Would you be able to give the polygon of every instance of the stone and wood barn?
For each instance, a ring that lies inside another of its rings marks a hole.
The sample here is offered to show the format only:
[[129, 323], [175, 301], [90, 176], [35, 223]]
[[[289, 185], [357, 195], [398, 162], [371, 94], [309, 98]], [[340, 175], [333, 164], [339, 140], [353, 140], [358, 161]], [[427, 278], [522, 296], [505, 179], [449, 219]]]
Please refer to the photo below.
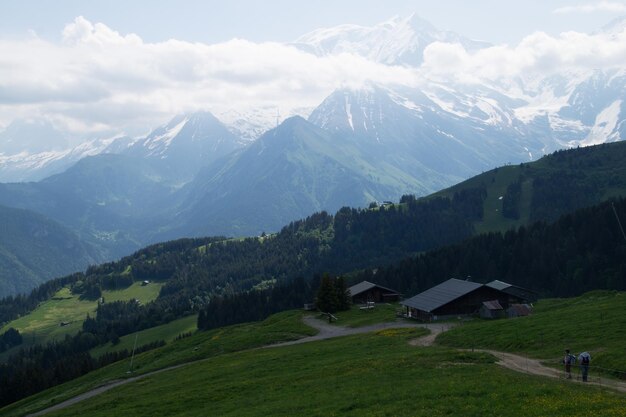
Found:
[[349, 290], [351, 299], [354, 304], [363, 304], [369, 302], [392, 302], [400, 300], [400, 295], [397, 291], [367, 281], [363, 281], [347, 289]]
[[400, 303], [406, 307], [406, 316], [424, 321], [431, 321], [447, 317], [478, 314], [485, 301], [496, 302], [503, 311], [512, 303], [518, 303], [526, 301], [526, 299], [500, 290], [488, 284], [482, 284], [470, 281], [465, 281], [452, 278]]

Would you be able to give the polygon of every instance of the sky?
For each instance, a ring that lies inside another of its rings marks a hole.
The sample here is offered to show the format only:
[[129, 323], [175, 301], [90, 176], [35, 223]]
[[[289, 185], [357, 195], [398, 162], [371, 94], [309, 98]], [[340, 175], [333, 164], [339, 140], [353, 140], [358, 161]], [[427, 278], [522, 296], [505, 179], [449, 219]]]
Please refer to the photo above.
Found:
[[523, 0], [519, 1], [495, 0], [384, 0], [264, 0], [219, 0], [135, 0], [131, 1], [59, 0], [52, 1], [32, 0], [0, 0], [0, 37], [22, 36], [31, 30], [46, 39], [59, 40], [62, 28], [80, 15], [93, 22], [101, 22], [122, 33], [137, 33], [145, 42], [158, 42], [173, 38], [192, 42], [215, 43], [237, 38], [258, 42], [270, 41], [287, 42], [317, 28], [349, 23], [370, 26], [396, 15], [417, 14], [441, 29], [451, 30], [472, 38], [498, 43], [517, 43], [525, 36], [538, 30], [554, 35], [569, 30], [590, 32], [600, 28], [614, 18], [626, 14], [626, 1]]
[[[626, 66], [626, 35], [610, 39], [592, 34], [614, 19], [626, 15], [626, 0], [540, 1], [446, 0], [432, 1], [374, 0], [312, 1], [288, 0], [247, 1], [241, 0], [220, 1], [178, 0], [96, 1], [92, 0], [18, 1], [0, 0], [0, 129], [19, 119], [43, 118], [76, 135], [107, 135], [120, 130], [135, 135], [180, 112], [199, 110], [218, 111], [284, 108], [288, 110], [316, 105], [335, 88], [371, 81], [384, 84], [401, 78], [409, 84], [422, 77], [447, 77], [456, 81], [477, 82], [484, 78], [497, 79], [534, 71], [550, 71], [558, 68]], [[415, 13], [437, 27], [493, 43], [493, 47], [477, 53], [467, 51], [457, 44], [438, 44], [428, 48], [422, 68], [410, 70], [370, 61], [362, 57], [345, 55], [317, 57], [284, 45], [315, 29], [349, 23], [371, 27], [396, 15], [406, 16]]]

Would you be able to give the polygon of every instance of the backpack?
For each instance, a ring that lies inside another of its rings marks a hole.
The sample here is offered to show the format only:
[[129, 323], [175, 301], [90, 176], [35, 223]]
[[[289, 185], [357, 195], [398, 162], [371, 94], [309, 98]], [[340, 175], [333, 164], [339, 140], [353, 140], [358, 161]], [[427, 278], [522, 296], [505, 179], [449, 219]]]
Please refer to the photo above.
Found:
[[589, 363], [589, 358], [590, 357], [587, 356], [583, 357], [581, 363], [585, 365], [588, 365]]

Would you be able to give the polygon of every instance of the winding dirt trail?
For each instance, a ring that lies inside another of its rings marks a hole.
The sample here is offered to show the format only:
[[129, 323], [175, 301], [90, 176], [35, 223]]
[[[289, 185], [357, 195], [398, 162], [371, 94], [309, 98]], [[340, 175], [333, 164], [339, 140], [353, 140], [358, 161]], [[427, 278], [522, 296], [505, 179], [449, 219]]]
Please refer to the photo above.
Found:
[[[261, 347], [265, 349], [307, 343], [315, 341], [394, 328], [426, 328], [430, 330], [430, 334], [409, 341], [410, 345], [418, 347], [432, 346], [435, 342], [436, 337], [443, 332], [447, 331], [456, 325], [452, 323], [411, 323], [400, 321], [383, 323], [355, 328], [344, 327], [329, 324], [312, 316], [305, 316], [303, 319], [304, 323], [318, 330], [318, 334], [292, 341], [273, 344]], [[473, 351], [485, 352], [495, 356], [498, 360], [497, 364], [506, 368], [519, 372], [553, 378], [563, 379], [563, 373], [556, 369], [542, 365], [540, 360], [533, 359], [510, 353], [481, 349], [474, 349]], [[208, 359], [201, 360], [180, 364], [122, 380], [115, 380], [50, 407], [29, 415], [25, 417], [35, 417], [63, 409], [84, 400], [94, 397], [112, 389], [159, 373], [194, 364]], [[626, 392], [626, 383], [610, 379], [591, 378], [586, 384], [611, 388], [621, 392]], [[583, 383], [572, 378], [571, 383]]]
[[616, 380], [590, 375], [589, 382], [583, 382], [575, 377], [569, 380], [564, 378], [564, 372], [560, 370], [543, 365], [540, 360], [530, 358], [510, 353], [484, 349], [477, 349], [473, 351], [479, 351], [488, 353], [498, 358], [497, 364], [506, 368], [523, 373], [547, 377], [560, 379], [567, 382], [599, 386], [616, 390], [620, 392], [626, 393], [626, 383]]

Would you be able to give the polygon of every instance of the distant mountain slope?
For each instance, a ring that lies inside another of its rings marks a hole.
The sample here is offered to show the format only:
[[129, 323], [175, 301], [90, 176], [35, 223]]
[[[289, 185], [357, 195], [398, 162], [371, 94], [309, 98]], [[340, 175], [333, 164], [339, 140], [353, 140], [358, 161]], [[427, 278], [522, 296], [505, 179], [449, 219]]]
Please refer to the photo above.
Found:
[[78, 271], [82, 271], [89, 265], [101, 262], [103, 258], [95, 248], [83, 242], [73, 233], [68, 229], [55, 222], [40, 215], [26, 210], [14, 209], [0, 206], [0, 297], [21, 293], [26, 293], [38, 285], [52, 278]]
[[243, 146], [242, 140], [234, 135], [217, 119], [210, 112], [199, 112], [195, 113], [176, 116], [164, 126], [160, 126], [144, 138], [137, 139], [126, 149], [120, 153], [151, 161], [153, 165], [160, 170], [161, 175], [173, 181], [184, 183], [189, 181], [198, 173], [201, 168], [208, 166], [218, 159]]
[[65, 172], [48, 178], [37, 183], [0, 184], [0, 204], [35, 211], [55, 220], [72, 229], [82, 238], [107, 249], [109, 259], [124, 255], [146, 243], [146, 231], [159, 226], [149, 223], [159, 214], [158, 210], [164, 210], [169, 206], [166, 202], [173, 189], [163, 184], [163, 178], [157, 169], [144, 159], [112, 154], [104, 154], [83, 159]]
[[442, 191], [435, 193], [432, 197], [450, 197], [463, 190], [481, 188], [485, 190], [486, 196], [483, 207], [483, 218], [475, 223], [478, 232], [504, 230], [540, 220], [553, 221], [562, 215], [584, 207], [594, 205], [613, 197], [626, 196], [626, 142], [613, 143], [555, 152], [535, 162], [501, 167], [489, 171]]
[[[392, 168], [405, 173], [414, 179], [413, 184], [417, 185], [412, 192], [421, 195], [427, 195], [490, 168], [508, 162], [526, 162], [541, 154], [545, 144], [532, 140], [522, 140], [516, 125], [510, 121], [512, 111], [506, 102], [499, 107], [487, 103], [487, 99], [474, 105], [483, 107], [483, 111], [458, 108], [461, 103], [467, 105], [469, 98], [450, 90], [440, 91], [424, 91], [417, 89], [404, 89], [402, 93], [374, 86], [357, 90], [338, 90], [328, 97], [309, 117], [310, 122], [330, 132], [337, 141], [350, 141], [368, 158], [369, 162], [385, 170]], [[456, 105], [456, 111], [442, 105], [443, 101], [449, 106]], [[466, 116], [461, 116], [462, 111], [467, 111]]]
[[290, 220], [294, 220], [320, 210], [336, 210], [343, 206], [351, 205], [364, 206], [373, 201], [396, 198], [400, 195], [418, 190], [419, 182], [397, 168], [373, 163], [372, 159], [363, 154], [359, 146], [348, 140], [337, 138], [299, 117], [294, 117], [285, 121], [277, 128], [267, 133], [245, 149], [200, 174], [185, 191], [186, 197], [177, 218], [180, 234], [199, 236], [204, 234], [255, 235], [265, 231], [274, 231]]

